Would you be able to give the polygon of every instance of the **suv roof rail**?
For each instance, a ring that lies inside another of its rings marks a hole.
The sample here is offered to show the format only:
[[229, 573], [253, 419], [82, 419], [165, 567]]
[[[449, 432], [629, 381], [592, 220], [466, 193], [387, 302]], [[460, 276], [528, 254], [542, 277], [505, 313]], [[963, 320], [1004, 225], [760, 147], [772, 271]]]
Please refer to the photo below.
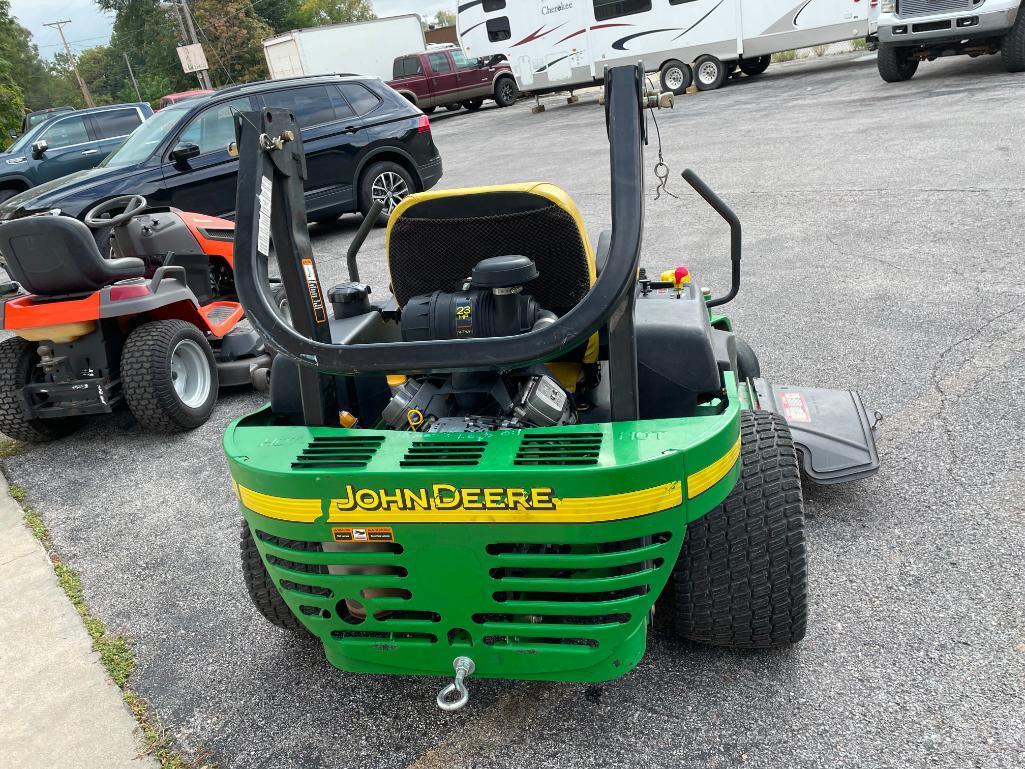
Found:
[[269, 79], [238, 84], [227, 86], [217, 90], [212, 96], [227, 93], [235, 93], [247, 88], [270, 85], [271, 84], [283, 84], [298, 81], [309, 81], [321, 78], [344, 77], [363, 77], [357, 73], [327, 73], [316, 75], [306, 75], [275, 79]]

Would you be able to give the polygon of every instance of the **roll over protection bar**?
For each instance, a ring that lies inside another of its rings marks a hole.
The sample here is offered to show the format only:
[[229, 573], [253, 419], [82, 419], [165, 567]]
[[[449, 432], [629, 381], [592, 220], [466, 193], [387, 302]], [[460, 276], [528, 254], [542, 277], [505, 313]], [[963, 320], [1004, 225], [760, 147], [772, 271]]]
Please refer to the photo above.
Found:
[[[512, 337], [348, 345], [331, 343], [324, 296], [318, 280], [308, 233], [302, 185], [306, 167], [298, 128], [289, 112], [277, 108], [236, 115], [239, 163], [235, 250], [236, 289], [250, 322], [274, 351], [304, 366], [326, 374], [400, 373], [413, 374], [524, 367], [551, 360], [583, 344], [614, 315], [629, 315], [628, 330], [632, 337], [632, 313], [617, 312], [632, 304], [641, 248], [643, 213], [643, 140], [642, 75], [636, 66], [609, 69], [606, 84], [612, 187], [612, 234], [609, 261], [587, 295], [566, 316], [538, 330]], [[292, 327], [273, 309], [266, 292], [268, 233], [272, 238], [292, 316]], [[636, 413], [636, 366], [634, 361], [632, 382], [624, 381], [619, 399], [614, 395], [614, 418], [633, 418]]]

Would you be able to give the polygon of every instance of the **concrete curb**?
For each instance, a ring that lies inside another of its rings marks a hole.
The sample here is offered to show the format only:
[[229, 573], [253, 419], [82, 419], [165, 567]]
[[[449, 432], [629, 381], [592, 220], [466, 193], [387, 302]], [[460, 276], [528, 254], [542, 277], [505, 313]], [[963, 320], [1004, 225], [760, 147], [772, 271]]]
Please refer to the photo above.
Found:
[[59, 586], [49, 558], [23, 522], [23, 510], [10, 495], [7, 482], [0, 475], [0, 618], [0, 755], [4, 766], [32, 769], [72, 766], [93, 769], [155, 769], [159, 764], [151, 757], [141, 755], [140, 727], [127, 708], [120, 689], [108, 678], [78, 613]]

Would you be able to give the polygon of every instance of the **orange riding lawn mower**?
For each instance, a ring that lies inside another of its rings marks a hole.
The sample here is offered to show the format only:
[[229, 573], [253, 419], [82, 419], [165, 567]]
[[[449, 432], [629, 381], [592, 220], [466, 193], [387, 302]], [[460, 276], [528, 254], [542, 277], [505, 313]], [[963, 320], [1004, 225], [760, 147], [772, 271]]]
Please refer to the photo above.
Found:
[[[265, 390], [271, 358], [258, 334], [242, 322], [245, 313], [235, 294], [232, 221], [165, 208], [150, 207], [142, 196], [122, 196], [97, 205], [80, 221], [55, 212], [24, 217], [0, 224], [0, 253], [11, 281], [0, 285], [0, 327], [13, 335], [0, 342], [0, 430], [9, 437], [32, 442], [52, 440], [70, 433], [85, 415], [110, 413], [124, 401], [141, 426], [160, 433], [195, 429], [209, 418], [221, 387], [253, 385]], [[282, 288], [271, 289], [283, 312], [287, 312]], [[98, 242], [109, 248], [109, 258], [104, 257]]]

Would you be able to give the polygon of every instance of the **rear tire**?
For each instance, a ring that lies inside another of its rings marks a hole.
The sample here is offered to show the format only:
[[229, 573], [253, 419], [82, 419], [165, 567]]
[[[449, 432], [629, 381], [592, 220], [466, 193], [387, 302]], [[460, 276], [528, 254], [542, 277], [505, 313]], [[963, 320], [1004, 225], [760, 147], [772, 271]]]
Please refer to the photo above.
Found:
[[0, 189], [0, 203], [2, 203], [13, 197], [21, 192], [21, 190], [13, 189]]
[[693, 82], [693, 72], [689, 66], [678, 60], [670, 60], [664, 63], [660, 71], [660, 84], [663, 91], [667, 91], [677, 95], [684, 95]]
[[672, 596], [677, 634], [692, 641], [736, 649], [763, 649], [795, 643], [805, 636], [807, 616], [806, 561], [803, 526], [804, 512], [797, 456], [787, 424], [781, 417], [766, 411], [741, 412], [741, 477], [725, 501], [710, 513], [689, 524], [680, 557], [674, 570]]
[[761, 376], [760, 363], [756, 354], [749, 344], [744, 340], [736, 336], [738, 374], [740, 379], [743, 380], [759, 378]]
[[694, 79], [698, 89], [702, 91], [708, 91], [717, 89], [722, 86], [726, 79], [726, 68], [720, 59], [710, 55], [703, 55], [697, 59], [694, 65]]
[[771, 56], [766, 55], [755, 59], [741, 60], [739, 64], [741, 71], [748, 76], [756, 76], [765, 72], [771, 63]]
[[33, 443], [47, 442], [66, 436], [76, 429], [80, 421], [78, 417], [55, 419], [27, 418], [22, 408], [22, 389], [34, 381], [42, 381], [42, 372], [36, 365], [39, 361], [37, 350], [38, 344], [18, 337], [11, 337], [0, 342], [0, 430], [10, 438]]
[[[285, 602], [265, 567], [248, 524], [243, 519], [241, 529], [240, 544], [242, 573], [245, 584], [253, 605], [266, 620], [278, 627], [295, 633], [304, 634], [309, 633]], [[288, 542], [289, 547], [307, 543]]]
[[218, 392], [218, 373], [213, 353], [205, 336], [195, 325], [182, 320], [175, 319], [149, 322], [138, 327], [129, 334], [122, 355], [121, 370], [123, 391], [130, 410], [140, 424], [150, 430], [171, 433], [194, 429], [208, 421], [216, 403]]
[[877, 65], [880, 76], [885, 82], [892, 83], [903, 82], [911, 79], [916, 72], [919, 65], [919, 61], [908, 56], [905, 48], [891, 45], [880, 45], [877, 56]]
[[388, 217], [396, 205], [407, 196], [415, 191], [414, 181], [404, 167], [390, 161], [382, 161], [370, 165], [361, 176], [359, 190], [360, 211], [367, 216], [374, 201], [379, 198], [385, 202], [385, 207], [380, 216], [376, 226], [382, 226], [387, 223]]
[[1005, 37], [1002, 46], [1002, 56], [1005, 68], [1008, 72], [1015, 73], [1025, 72], [1025, 7], [1022, 7], [1019, 11], [1014, 25]]
[[509, 76], [504, 76], [499, 78], [495, 85], [494, 100], [499, 107], [508, 107], [514, 105], [519, 95], [518, 87], [513, 77]]

